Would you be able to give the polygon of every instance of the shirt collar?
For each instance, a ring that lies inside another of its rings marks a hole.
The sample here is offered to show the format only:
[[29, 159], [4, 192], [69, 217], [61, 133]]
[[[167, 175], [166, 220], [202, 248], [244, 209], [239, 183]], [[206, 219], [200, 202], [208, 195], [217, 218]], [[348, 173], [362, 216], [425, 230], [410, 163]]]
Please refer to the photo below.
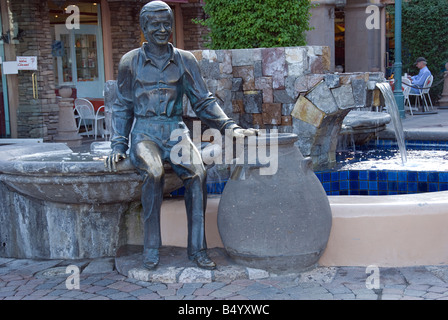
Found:
[[[148, 42], [144, 42], [141, 48], [141, 51], [146, 61], [150, 61], [153, 65], [155, 63], [153, 62], [155, 58], [154, 55], [150, 54], [148, 49], [149, 45]], [[170, 55], [168, 62], [170, 62], [175, 63], [174, 54], [174, 46], [170, 43], [168, 43], [168, 44]]]

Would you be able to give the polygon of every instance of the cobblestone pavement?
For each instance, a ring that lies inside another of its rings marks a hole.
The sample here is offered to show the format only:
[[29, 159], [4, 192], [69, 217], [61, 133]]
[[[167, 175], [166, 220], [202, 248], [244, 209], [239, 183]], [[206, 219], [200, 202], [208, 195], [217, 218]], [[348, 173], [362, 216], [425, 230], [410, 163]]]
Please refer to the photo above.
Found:
[[[365, 269], [365, 267], [319, 267], [311, 271], [300, 274], [274, 275], [262, 271], [242, 279], [230, 279], [210, 280], [206, 282], [195, 282], [191, 279], [184, 283], [180, 282], [168, 283], [137, 280], [123, 275], [114, 269], [114, 259], [87, 260], [83, 261], [40, 260], [0, 258], [0, 300], [448, 300], [448, 266], [420, 266], [414, 267]], [[66, 269], [70, 265], [75, 265], [80, 269], [78, 289], [75, 282], [71, 277], [75, 274]]]

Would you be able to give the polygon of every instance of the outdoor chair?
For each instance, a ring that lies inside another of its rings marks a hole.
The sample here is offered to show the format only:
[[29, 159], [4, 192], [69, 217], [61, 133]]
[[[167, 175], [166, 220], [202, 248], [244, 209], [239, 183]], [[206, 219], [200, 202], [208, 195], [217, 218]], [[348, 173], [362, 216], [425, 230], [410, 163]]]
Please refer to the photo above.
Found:
[[[98, 124], [103, 125], [103, 120], [104, 122], [105, 116], [103, 115], [99, 115], [100, 109], [95, 113], [94, 107], [91, 102], [86, 99], [80, 98], [75, 99], [75, 108], [78, 115], [79, 116], [78, 121], [78, 134], [82, 123], [85, 129], [85, 132], [79, 134], [90, 136], [91, 133], [94, 136], [96, 141], [98, 131]], [[89, 132], [88, 124], [92, 122], [93, 130]], [[104, 131], [101, 127], [101, 134], [104, 135]]]
[[[429, 91], [432, 85], [433, 81], [433, 76], [431, 75], [425, 80], [424, 87], [420, 88], [405, 83], [405, 86], [409, 87], [408, 99], [407, 100], [410, 106], [410, 101], [409, 97], [414, 95], [415, 99], [415, 103], [419, 108], [421, 104], [424, 110], [425, 111], [429, 111], [430, 106], [432, 110], [433, 109], [433, 105], [431, 99], [429, 95]], [[418, 89], [418, 93], [413, 93], [411, 90], [412, 86], [413, 87]], [[428, 96], [430, 104], [428, 104], [426, 97], [427, 96]], [[406, 97], [405, 100], [406, 102]]]
[[102, 127], [103, 131], [102, 137], [107, 138], [105, 139], [110, 140], [110, 138], [112, 131], [112, 114], [111, 110], [109, 110], [104, 105], [100, 107], [99, 107], [97, 111], [97, 114], [99, 114], [99, 112], [103, 112], [104, 116], [105, 128], [104, 130]]

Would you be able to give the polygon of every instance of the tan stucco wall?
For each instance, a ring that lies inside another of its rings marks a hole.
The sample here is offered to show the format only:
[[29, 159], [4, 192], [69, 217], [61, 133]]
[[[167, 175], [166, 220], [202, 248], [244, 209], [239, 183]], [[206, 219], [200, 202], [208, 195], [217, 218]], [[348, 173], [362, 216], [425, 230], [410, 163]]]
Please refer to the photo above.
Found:
[[[404, 266], [448, 264], [448, 191], [442, 192], [387, 196], [329, 196], [333, 217], [333, 223], [327, 247], [319, 262], [323, 266], [366, 266], [370, 265], [385, 266]], [[187, 239], [187, 232], [185, 207], [183, 199], [164, 200], [162, 207], [162, 240], [164, 245], [186, 247]], [[211, 196], [208, 200], [206, 216], [206, 235], [209, 248], [223, 247], [217, 226], [217, 214], [220, 196]]]

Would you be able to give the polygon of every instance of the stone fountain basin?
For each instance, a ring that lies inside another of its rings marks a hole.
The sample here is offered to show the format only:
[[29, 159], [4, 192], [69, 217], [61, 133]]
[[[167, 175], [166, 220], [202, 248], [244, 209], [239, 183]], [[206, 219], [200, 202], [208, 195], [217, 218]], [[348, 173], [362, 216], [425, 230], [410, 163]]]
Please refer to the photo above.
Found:
[[[27, 196], [40, 200], [69, 204], [107, 204], [129, 202], [139, 200], [141, 195], [141, 186], [142, 180], [128, 158], [120, 162], [117, 167], [117, 172], [110, 172], [105, 168], [102, 155], [83, 154], [85, 159], [73, 159], [73, 151], [63, 143], [43, 143], [41, 144], [6, 145], [1, 146], [0, 165], [0, 180], [15, 191]], [[166, 168], [164, 193], [166, 194], [173, 191], [182, 186], [182, 182], [174, 173], [168, 165]]]

